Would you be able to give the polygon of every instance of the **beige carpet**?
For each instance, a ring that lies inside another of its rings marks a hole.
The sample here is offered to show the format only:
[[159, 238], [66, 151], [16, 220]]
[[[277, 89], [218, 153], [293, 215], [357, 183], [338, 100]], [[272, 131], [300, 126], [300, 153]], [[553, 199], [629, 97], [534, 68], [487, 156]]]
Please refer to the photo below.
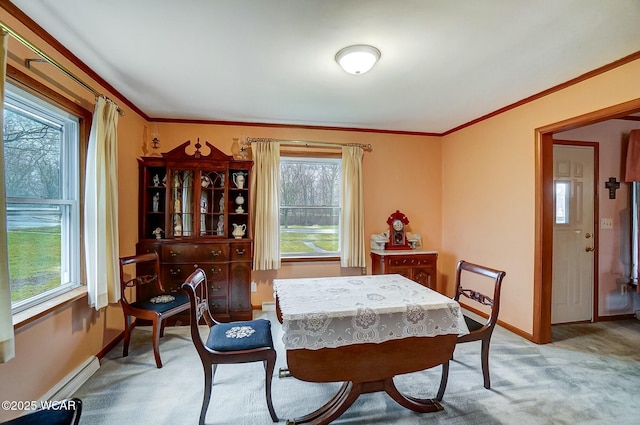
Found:
[[[428, 414], [418, 414], [402, 408], [383, 393], [363, 395], [335, 424], [520, 424], [640, 424], [640, 320], [620, 322], [554, 328], [554, 336], [559, 342], [542, 346], [533, 344], [503, 329], [497, 328], [493, 340], [490, 358], [492, 390], [483, 389], [478, 342], [457, 346], [443, 403], [445, 411]], [[165, 367], [155, 368], [150, 342], [150, 329], [142, 328], [135, 329], [129, 357], [123, 359], [121, 343], [103, 359], [101, 368], [75, 395], [83, 400], [82, 425], [197, 424], [202, 399], [203, 383], [201, 366], [186, 327], [168, 328], [160, 348]], [[256, 363], [241, 365], [223, 365], [218, 368], [206, 424], [271, 424], [264, 397], [262, 364]], [[273, 380], [273, 402], [281, 423], [318, 408], [333, 396], [339, 385], [306, 383], [293, 378], [279, 379]], [[419, 397], [434, 397], [439, 383], [440, 368], [396, 377], [397, 386], [407, 394]], [[274, 335], [279, 353], [276, 369], [285, 365], [280, 326], [276, 321]], [[264, 317], [274, 320], [273, 313], [262, 313]]]

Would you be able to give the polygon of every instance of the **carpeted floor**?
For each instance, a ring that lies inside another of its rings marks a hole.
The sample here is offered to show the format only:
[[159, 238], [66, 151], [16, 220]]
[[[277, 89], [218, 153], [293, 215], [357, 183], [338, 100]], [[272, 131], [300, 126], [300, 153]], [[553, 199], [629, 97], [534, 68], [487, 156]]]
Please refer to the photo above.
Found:
[[[640, 424], [640, 321], [630, 321], [554, 327], [554, 344], [536, 345], [499, 327], [494, 334], [490, 355], [492, 386], [490, 390], [483, 389], [478, 342], [458, 345], [451, 367], [448, 386], [443, 400], [444, 412], [418, 414], [400, 407], [384, 393], [362, 395], [334, 424], [451, 424], [514, 424], [521, 425], [536, 424]], [[83, 400], [83, 413], [80, 423], [84, 425], [180, 425], [197, 424], [203, 391], [202, 366], [190, 340], [187, 327], [168, 328], [160, 346], [164, 368], [155, 368], [150, 342], [150, 328], [137, 328], [134, 332], [129, 357], [122, 358], [122, 344], [117, 345], [101, 362], [101, 368], [75, 395]], [[218, 367], [206, 424], [271, 424], [264, 396], [264, 381], [262, 363], [239, 365], [222, 365]], [[334, 395], [340, 384], [313, 384], [291, 378], [277, 379], [277, 372], [273, 382], [273, 402], [281, 423], [318, 408]], [[396, 385], [406, 394], [424, 398], [434, 397], [441, 377], [439, 368], [396, 377]], [[285, 366], [285, 354], [281, 342], [282, 330], [272, 313], [260, 313], [272, 321], [279, 358], [275, 369]]]

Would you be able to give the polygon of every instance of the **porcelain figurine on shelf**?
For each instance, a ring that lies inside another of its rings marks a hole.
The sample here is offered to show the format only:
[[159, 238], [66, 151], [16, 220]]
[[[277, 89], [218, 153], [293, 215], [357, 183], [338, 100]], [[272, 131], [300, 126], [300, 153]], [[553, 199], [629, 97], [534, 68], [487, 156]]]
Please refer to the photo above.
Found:
[[224, 227], [223, 216], [219, 216], [219, 219], [217, 225], [217, 235], [223, 235], [224, 233]]
[[163, 233], [164, 233], [162, 229], [159, 227], [157, 227], [152, 233], [155, 237], [157, 239], [161, 239], [162, 232]]
[[182, 236], [182, 221], [180, 215], [176, 214], [174, 217], [174, 236]]
[[160, 179], [158, 174], [155, 174], [153, 177], [152, 182], [153, 186], [157, 187], [160, 186]]
[[156, 192], [152, 199], [152, 208], [153, 212], [158, 212], [159, 210], [159, 204], [160, 196], [159, 192]]

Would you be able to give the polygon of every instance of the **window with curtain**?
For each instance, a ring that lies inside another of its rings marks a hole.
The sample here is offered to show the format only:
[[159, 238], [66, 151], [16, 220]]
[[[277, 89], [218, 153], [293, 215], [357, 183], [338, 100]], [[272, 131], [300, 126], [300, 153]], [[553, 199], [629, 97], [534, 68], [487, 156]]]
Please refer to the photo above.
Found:
[[16, 313], [79, 286], [80, 282], [79, 155], [79, 119], [52, 104], [11, 85], [6, 85], [4, 110], [4, 145], [8, 252], [12, 310]]
[[341, 191], [342, 171], [340, 158], [295, 157], [280, 156], [280, 254], [282, 258], [340, 257], [340, 239]]

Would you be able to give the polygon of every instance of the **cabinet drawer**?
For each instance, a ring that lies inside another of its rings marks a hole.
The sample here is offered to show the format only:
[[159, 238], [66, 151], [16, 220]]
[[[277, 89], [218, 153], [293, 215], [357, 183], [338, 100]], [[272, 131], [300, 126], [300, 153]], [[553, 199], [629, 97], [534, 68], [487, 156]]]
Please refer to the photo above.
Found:
[[194, 260], [196, 257], [196, 250], [193, 245], [183, 244], [163, 244], [161, 250], [161, 261], [169, 263], [178, 263], [190, 261]]
[[230, 251], [230, 259], [233, 261], [246, 261], [252, 259], [251, 252], [251, 244], [247, 243], [242, 244], [232, 244]]
[[227, 299], [222, 297], [218, 298], [211, 298], [210, 296], [209, 301], [209, 308], [212, 314], [213, 313], [226, 313], [227, 311]]
[[196, 270], [197, 265], [190, 263], [183, 263], [181, 264], [167, 264], [161, 267], [161, 272], [163, 283], [165, 287], [170, 284], [173, 287], [179, 288], [184, 281], [188, 278], [191, 273]]
[[198, 244], [193, 246], [198, 260], [204, 262], [209, 262], [213, 261], [220, 262], [228, 261], [229, 257], [229, 248], [228, 244]]
[[392, 257], [388, 258], [387, 263], [388, 266], [394, 266], [398, 267], [407, 266], [409, 267], [416, 266], [435, 265], [436, 261], [436, 256], [406, 256], [408, 257], [399, 256], [397, 257]]

